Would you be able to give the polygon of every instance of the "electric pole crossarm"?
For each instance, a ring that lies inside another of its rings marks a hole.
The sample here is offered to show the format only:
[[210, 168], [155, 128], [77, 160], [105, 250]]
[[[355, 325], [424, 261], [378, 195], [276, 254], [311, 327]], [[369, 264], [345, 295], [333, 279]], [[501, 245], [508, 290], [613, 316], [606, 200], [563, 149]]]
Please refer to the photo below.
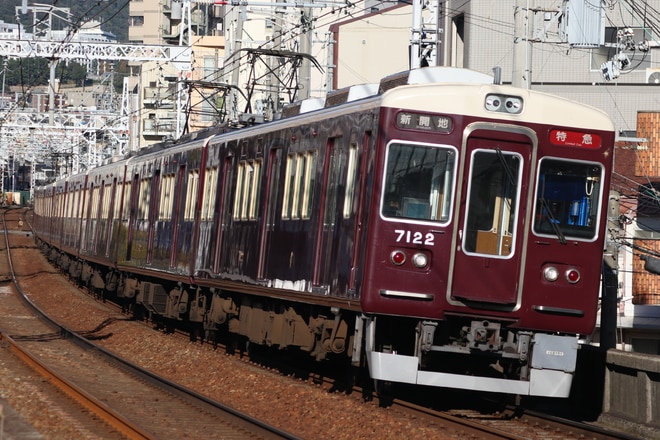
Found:
[[99, 43], [71, 43], [51, 41], [5, 40], [0, 40], [0, 56], [15, 58], [39, 57], [51, 59], [88, 60], [151, 61], [170, 61], [190, 66], [191, 52], [190, 47], [150, 45], [134, 45]]

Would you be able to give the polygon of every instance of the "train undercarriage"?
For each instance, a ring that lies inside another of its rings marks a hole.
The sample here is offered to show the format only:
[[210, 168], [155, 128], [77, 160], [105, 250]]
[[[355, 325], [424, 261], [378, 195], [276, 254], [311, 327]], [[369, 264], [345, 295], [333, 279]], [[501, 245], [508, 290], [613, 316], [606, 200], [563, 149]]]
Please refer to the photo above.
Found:
[[370, 377], [376, 381], [487, 391], [510, 394], [558, 397], [568, 397], [576, 364], [578, 340], [574, 337], [508, 330], [501, 322], [465, 317], [450, 317], [446, 322], [386, 316], [371, 316], [330, 307], [290, 302], [173, 281], [143, 277], [111, 269], [72, 257], [44, 244], [44, 250], [50, 261], [74, 282], [84, 287], [101, 299], [109, 299], [121, 304], [123, 310], [138, 319], [149, 319], [166, 332], [178, 328], [188, 331], [192, 340], [206, 341], [216, 346], [222, 335], [230, 336], [230, 340], [280, 349], [299, 349], [318, 361], [342, 359], [357, 367], [368, 367]]

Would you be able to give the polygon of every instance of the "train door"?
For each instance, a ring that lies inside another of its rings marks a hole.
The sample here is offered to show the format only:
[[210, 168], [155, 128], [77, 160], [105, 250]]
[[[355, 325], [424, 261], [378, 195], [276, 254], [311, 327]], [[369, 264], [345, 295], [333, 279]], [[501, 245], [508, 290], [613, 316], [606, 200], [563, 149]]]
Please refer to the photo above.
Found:
[[270, 150], [266, 180], [266, 187], [264, 193], [267, 196], [264, 204], [264, 213], [263, 217], [265, 221], [261, 222], [259, 260], [257, 278], [261, 280], [265, 278], [268, 251], [271, 232], [274, 230], [276, 217], [276, 213], [282, 156], [282, 148], [275, 148]]
[[130, 188], [129, 200], [128, 225], [127, 243], [126, 256], [126, 261], [131, 261], [132, 257], [132, 250], [133, 242], [137, 221], [138, 199], [140, 181], [137, 173], [133, 178]]
[[175, 184], [175, 192], [173, 200], [174, 208], [172, 215], [172, 246], [170, 256], [170, 268], [174, 268], [176, 266], [181, 216], [182, 206], [183, 202], [182, 198], [185, 193], [183, 189], [184, 182], [187, 182], [186, 177], [186, 165], [181, 165], [178, 171]]
[[160, 195], [160, 170], [156, 170], [153, 177], [151, 189], [149, 194], [150, 196], [150, 204], [148, 216], [148, 227], [147, 250], [147, 264], [151, 264], [153, 256], [153, 246], [154, 242], [157, 217], [159, 207], [158, 204], [160, 200], [159, 193]]
[[95, 249], [94, 246], [94, 241], [96, 237], [95, 230], [96, 223], [98, 220], [98, 187], [95, 186], [93, 182], [90, 182], [86, 196], [87, 204], [87, 208], [84, 215], [85, 221], [85, 226], [83, 231], [82, 248], [83, 251], [93, 253]]
[[110, 256], [111, 244], [114, 230], [113, 229], [114, 222], [115, 206], [117, 202], [116, 198], [117, 188], [117, 180], [118, 179], [114, 178], [109, 189], [109, 199], [107, 209], [107, 229], [106, 233], [105, 254], [106, 257]]
[[489, 303], [495, 306], [511, 308], [519, 303], [523, 271], [522, 264], [525, 220], [530, 178], [530, 164], [533, 158], [534, 138], [505, 132], [477, 131], [470, 134], [465, 145], [462, 166], [462, 184], [457, 212], [457, 232], [448, 291], [449, 300], [476, 303]]
[[[347, 182], [352, 186], [356, 181], [355, 176], [357, 155], [355, 142], [348, 145], [346, 138], [330, 138], [328, 142], [324, 169], [323, 194], [319, 216], [319, 225], [316, 240], [316, 250], [313, 277], [313, 286], [319, 288], [326, 294], [335, 294], [345, 292], [349, 281], [354, 236], [351, 230], [342, 231], [354, 218], [352, 211], [353, 190], [347, 188]], [[353, 161], [349, 165], [349, 159]]]
[[366, 156], [367, 147], [371, 136], [371, 132], [366, 132], [364, 135], [361, 148], [358, 144], [352, 144], [349, 153], [349, 166], [348, 175], [352, 177], [352, 183], [347, 182], [347, 192], [345, 206], [351, 212], [355, 212], [355, 222], [353, 246], [351, 261], [351, 270], [348, 290], [354, 292], [357, 288], [358, 268], [360, 257], [360, 252], [363, 248], [362, 243], [363, 229], [365, 210], [366, 188], [369, 161]]
[[92, 243], [90, 243], [91, 247], [91, 255], [97, 255], [100, 238], [102, 233], [103, 217], [103, 208], [105, 201], [105, 181], [101, 181], [99, 185], [94, 190], [94, 201], [93, 206], [96, 211], [95, 214], [96, 218], [93, 222], [94, 226]]
[[224, 161], [222, 174], [221, 197], [219, 201], [219, 224], [217, 232], [214, 261], [214, 272], [219, 273], [224, 268], [228, 267], [229, 255], [229, 247], [226, 240], [224, 240], [227, 233], [231, 225], [232, 211], [232, 198], [234, 174], [233, 156], [228, 156]]

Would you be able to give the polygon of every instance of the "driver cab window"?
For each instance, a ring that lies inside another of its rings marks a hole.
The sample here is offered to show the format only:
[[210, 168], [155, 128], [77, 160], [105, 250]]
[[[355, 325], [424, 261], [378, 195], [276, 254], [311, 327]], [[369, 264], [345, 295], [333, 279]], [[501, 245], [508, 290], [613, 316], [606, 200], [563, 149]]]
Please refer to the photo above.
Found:
[[534, 229], [535, 234], [554, 236], [564, 243], [566, 237], [588, 239], [594, 239], [597, 233], [598, 215], [600, 209], [601, 181], [603, 170], [600, 164], [563, 160], [551, 158], [544, 158], [540, 164], [536, 198]]
[[416, 144], [391, 143], [388, 148], [386, 171], [381, 208], [381, 215], [386, 218], [406, 219], [423, 221], [448, 222], [450, 217], [451, 202], [455, 169], [455, 150], [451, 148]]

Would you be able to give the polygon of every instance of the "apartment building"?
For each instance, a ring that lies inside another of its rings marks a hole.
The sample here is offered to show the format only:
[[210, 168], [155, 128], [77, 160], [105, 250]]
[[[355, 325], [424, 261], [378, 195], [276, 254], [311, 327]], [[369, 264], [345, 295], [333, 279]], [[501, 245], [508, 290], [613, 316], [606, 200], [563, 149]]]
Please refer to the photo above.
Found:
[[[165, 62], [147, 62], [130, 64], [133, 72], [139, 79], [135, 88], [138, 94], [137, 104], [132, 111], [132, 119], [138, 120], [134, 126], [140, 131], [137, 138], [140, 148], [170, 138], [174, 138], [186, 131], [195, 131], [210, 125], [220, 117], [215, 104], [208, 96], [214, 93], [199, 84], [203, 82], [218, 82], [217, 73], [225, 55], [222, 31], [223, 17], [223, 7], [203, 2], [198, 5], [191, 1], [190, 11], [185, 8], [183, 2], [168, 0], [132, 0], [130, 4], [128, 36], [131, 44], [150, 45], [190, 45], [192, 54], [188, 68], [182, 69], [177, 63]], [[183, 105], [189, 104], [192, 111], [188, 114], [183, 114]], [[195, 82], [199, 83], [196, 87], [191, 86]]]

